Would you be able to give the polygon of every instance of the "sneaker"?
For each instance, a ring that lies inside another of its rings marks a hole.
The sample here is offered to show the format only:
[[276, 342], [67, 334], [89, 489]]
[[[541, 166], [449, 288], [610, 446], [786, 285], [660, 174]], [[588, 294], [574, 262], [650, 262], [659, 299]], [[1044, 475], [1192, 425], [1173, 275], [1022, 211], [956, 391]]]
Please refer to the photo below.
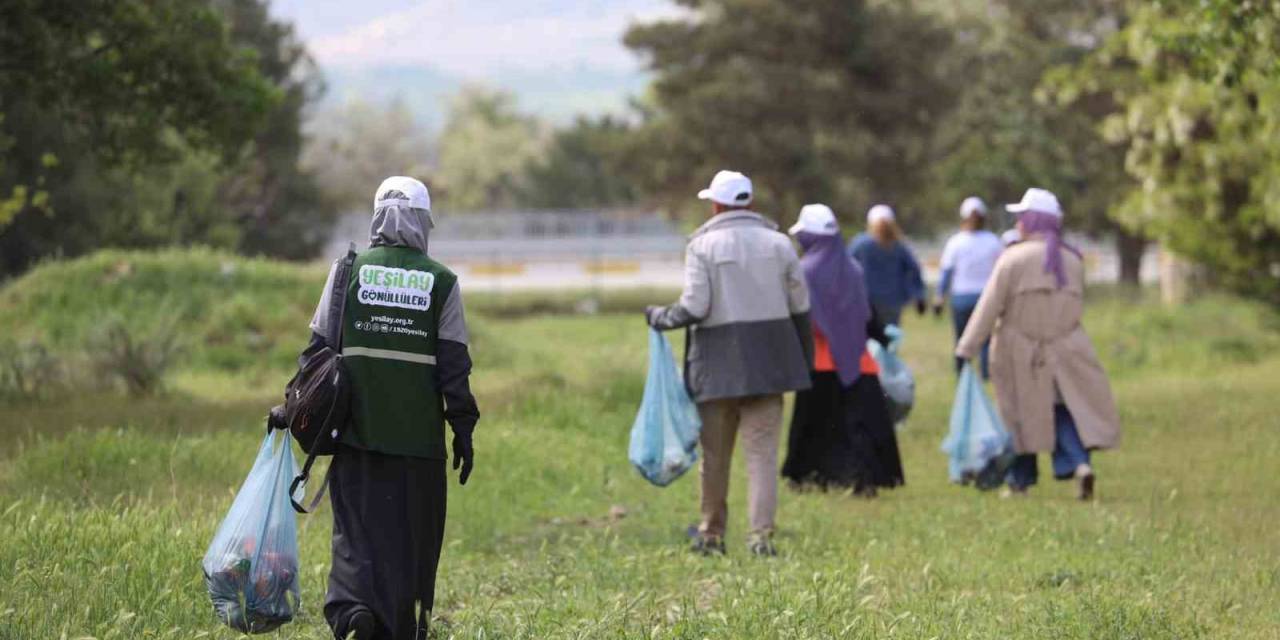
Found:
[[754, 555], [760, 557], [776, 557], [779, 553], [774, 545], [770, 536], [757, 534], [753, 536], [748, 544], [749, 551]]
[[1090, 465], [1086, 464], [1082, 464], [1076, 468], [1075, 475], [1078, 485], [1078, 499], [1082, 501], [1089, 501], [1093, 500], [1096, 480], [1096, 477]]
[[727, 551], [723, 539], [719, 537], [711, 536], [698, 535], [694, 539], [690, 549], [693, 553], [705, 556], [710, 556], [715, 554], [722, 555], [726, 555]]

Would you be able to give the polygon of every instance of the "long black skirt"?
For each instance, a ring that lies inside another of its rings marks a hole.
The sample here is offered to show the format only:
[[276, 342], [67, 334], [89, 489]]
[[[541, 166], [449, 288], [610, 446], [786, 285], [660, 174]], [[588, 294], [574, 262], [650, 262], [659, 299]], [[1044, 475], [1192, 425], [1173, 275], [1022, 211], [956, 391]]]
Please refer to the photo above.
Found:
[[333, 513], [332, 562], [324, 613], [337, 638], [346, 638], [350, 616], [363, 608], [369, 610], [379, 622], [376, 638], [390, 640], [426, 639], [426, 626], [434, 601], [436, 572], [444, 535], [446, 508], [446, 476], [445, 461], [387, 455], [344, 447], [333, 459], [330, 474], [330, 497]]
[[782, 471], [783, 476], [797, 483], [861, 490], [901, 486], [905, 480], [895, 433], [885, 396], [877, 376], [863, 374], [848, 388], [843, 388], [835, 372], [811, 372], [813, 388], [797, 393], [789, 437], [788, 449]]

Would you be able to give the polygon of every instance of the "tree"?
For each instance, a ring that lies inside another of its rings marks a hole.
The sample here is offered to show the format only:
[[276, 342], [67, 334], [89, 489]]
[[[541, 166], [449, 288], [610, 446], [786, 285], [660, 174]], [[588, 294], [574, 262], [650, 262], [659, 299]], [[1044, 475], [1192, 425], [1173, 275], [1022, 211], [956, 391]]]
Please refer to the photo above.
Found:
[[319, 114], [309, 126], [312, 134], [304, 153], [303, 165], [316, 176], [327, 199], [346, 209], [365, 210], [371, 206], [374, 190], [383, 179], [392, 175], [408, 175], [430, 182], [434, 158], [432, 137], [415, 121], [413, 114], [403, 102], [396, 101], [384, 106], [377, 106], [361, 101], [352, 101], [338, 108]]
[[578, 117], [572, 125], [558, 130], [553, 134], [545, 152], [534, 159], [525, 169], [524, 188], [521, 197], [522, 203], [537, 208], [576, 208], [609, 207], [633, 204], [639, 199], [639, 184], [632, 161], [634, 153], [634, 130], [627, 123], [613, 116], [605, 116], [597, 118]]
[[456, 211], [471, 211], [517, 206], [522, 188], [524, 168], [540, 153], [544, 143], [542, 125], [536, 120], [517, 111], [514, 99], [510, 94], [477, 87], [468, 87], [455, 97], [450, 107], [443, 132], [439, 140], [439, 165], [432, 188], [442, 205]]
[[1228, 0], [1173, 0], [1136, 6], [1130, 23], [1087, 60], [1062, 74], [1060, 96], [1063, 101], [1081, 101], [1103, 93], [1116, 105], [1101, 127], [1108, 139], [1126, 147], [1125, 167], [1136, 182], [1119, 212], [1121, 222], [1154, 236], [1176, 252], [1204, 265], [1215, 280], [1230, 289], [1280, 305], [1280, 152], [1274, 143], [1280, 132], [1280, 5], [1273, 3], [1239, 3]]
[[1116, 0], [999, 0], [973, 7], [951, 18], [968, 44], [957, 48], [954, 75], [966, 82], [956, 107], [940, 131], [939, 160], [935, 166], [935, 208], [951, 217], [962, 197], [977, 194], [997, 202], [1016, 201], [1028, 186], [1050, 188], [1061, 197], [1070, 214], [1072, 229], [1116, 235], [1123, 282], [1137, 283], [1145, 243], [1110, 219], [1132, 181], [1123, 171], [1124, 148], [1106, 140], [1097, 129], [1097, 123], [1111, 107], [1105, 96], [1069, 104], [1053, 101], [1042, 81], [1058, 67], [1084, 58], [1121, 25], [1125, 18], [1123, 3]]
[[200, 1], [149, 2], [144, 0], [13, 0], [0, 7], [0, 96], [0, 144], [7, 159], [0, 167], [0, 228], [21, 213], [48, 214], [50, 205], [47, 187], [61, 165], [84, 154], [107, 166], [136, 165], [172, 154], [165, 142], [165, 130], [176, 130], [197, 146], [233, 153], [254, 134], [275, 98], [268, 81], [255, 69], [252, 53], [231, 43], [216, 10]]
[[300, 258], [323, 240], [328, 225], [314, 185], [297, 170], [302, 110], [317, 92], [316, 75], [289, 26], [272, 21], [262, 0], [130, 0], [85, 2], [17, 0], [0, 6], [0, 11], [0, 136], [0, 201], [0, 275], [15, 273], [44, 255], [76, 255], [103, 246], [146, 246], [199, 243]]
[[306, 107], [320, 97], [324, 89], [318, 70], [290, 24], [273, 20], [268, 12], [268, 0], [212, 0], [227, 19], [233, 41], [254, 51], [258, 70], [272, 85], [279, 98], [223, 185], [224, 198], [236, 216], [242, 231], [238, 247], [242, 252], [294, 259], [310, 258], [327, 240], [338, 209], [322, 199], [320, 188], [313, 176], [303, 171], [300, 164], [304, 141], [302, 128]]
[[857, 215], [874, 201], [894, 201], [909, 211], [925, 180], [933, 130], [952, 103], [953, 87], [942, 76], [942, 61], [952, 45], [951, 35], [935, 20], [919, 13], [911, 2], [892, 3], [840, 0], [797, 0], [789, 3], [755, 0], [680, 0], [690, 15], [636, 26], [626, 33], [625, 44], [645, 57], [654, 76], [652, 111], [641, 134], [649, 153], [650, 188], [669, 203], [686, 203], [718, 168], [734, 168], [752, 175], [761, 201], [778, 216], [789, 215], [805, 202], [824, 201], [846, 216]]

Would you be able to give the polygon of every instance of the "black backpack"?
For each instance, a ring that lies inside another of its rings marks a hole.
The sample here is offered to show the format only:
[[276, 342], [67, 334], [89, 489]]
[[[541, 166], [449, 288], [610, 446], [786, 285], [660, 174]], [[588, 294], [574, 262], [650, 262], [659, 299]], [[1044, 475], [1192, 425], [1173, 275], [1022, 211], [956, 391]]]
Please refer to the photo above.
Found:
[[[290, 496], [295, 510], [302, 514], [308, 512], [292, 497], [298, 487], [306, 482], [316, 457], [336, 454], [342, 433], [350, 421], [351, 381], [341, 353], [342, 333], [347, 292], [356, 255], [353, 243], [342, 261], [337, 265], [330, 293], [330, 306], [328, 313], [329, 336], [323, 341], [314, 342], [300, 355], [298, 371], [285, 387], [285, 404], [272, 409], [272, 425], [280, 429], [286, 427], [308, 456], [301, 472], [291, 483]], [[323, 486], [310, 507], [315, 508], [323, 494]]]

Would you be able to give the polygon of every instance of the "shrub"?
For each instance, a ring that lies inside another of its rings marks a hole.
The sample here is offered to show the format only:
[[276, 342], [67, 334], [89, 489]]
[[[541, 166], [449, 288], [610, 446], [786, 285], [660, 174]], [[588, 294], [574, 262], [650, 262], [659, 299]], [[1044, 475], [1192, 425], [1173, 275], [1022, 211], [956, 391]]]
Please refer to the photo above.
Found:
[[24, 342], [6, 341], [0, 343], [0, 397], [25, 399], [43, 396], [64, 385], [64, 370], [60, 361], [41, 344], [37, 342]]
[[130, 396], [152, 395], [161, 388], [164, 374], [174, 362], [181, 351], [176, 329], [171, 323], [143, 329], [117, 318], [111, 318], [89, 342], [89, 356], [95, 370], [102, 378], [115, 379], [122, 383]]

